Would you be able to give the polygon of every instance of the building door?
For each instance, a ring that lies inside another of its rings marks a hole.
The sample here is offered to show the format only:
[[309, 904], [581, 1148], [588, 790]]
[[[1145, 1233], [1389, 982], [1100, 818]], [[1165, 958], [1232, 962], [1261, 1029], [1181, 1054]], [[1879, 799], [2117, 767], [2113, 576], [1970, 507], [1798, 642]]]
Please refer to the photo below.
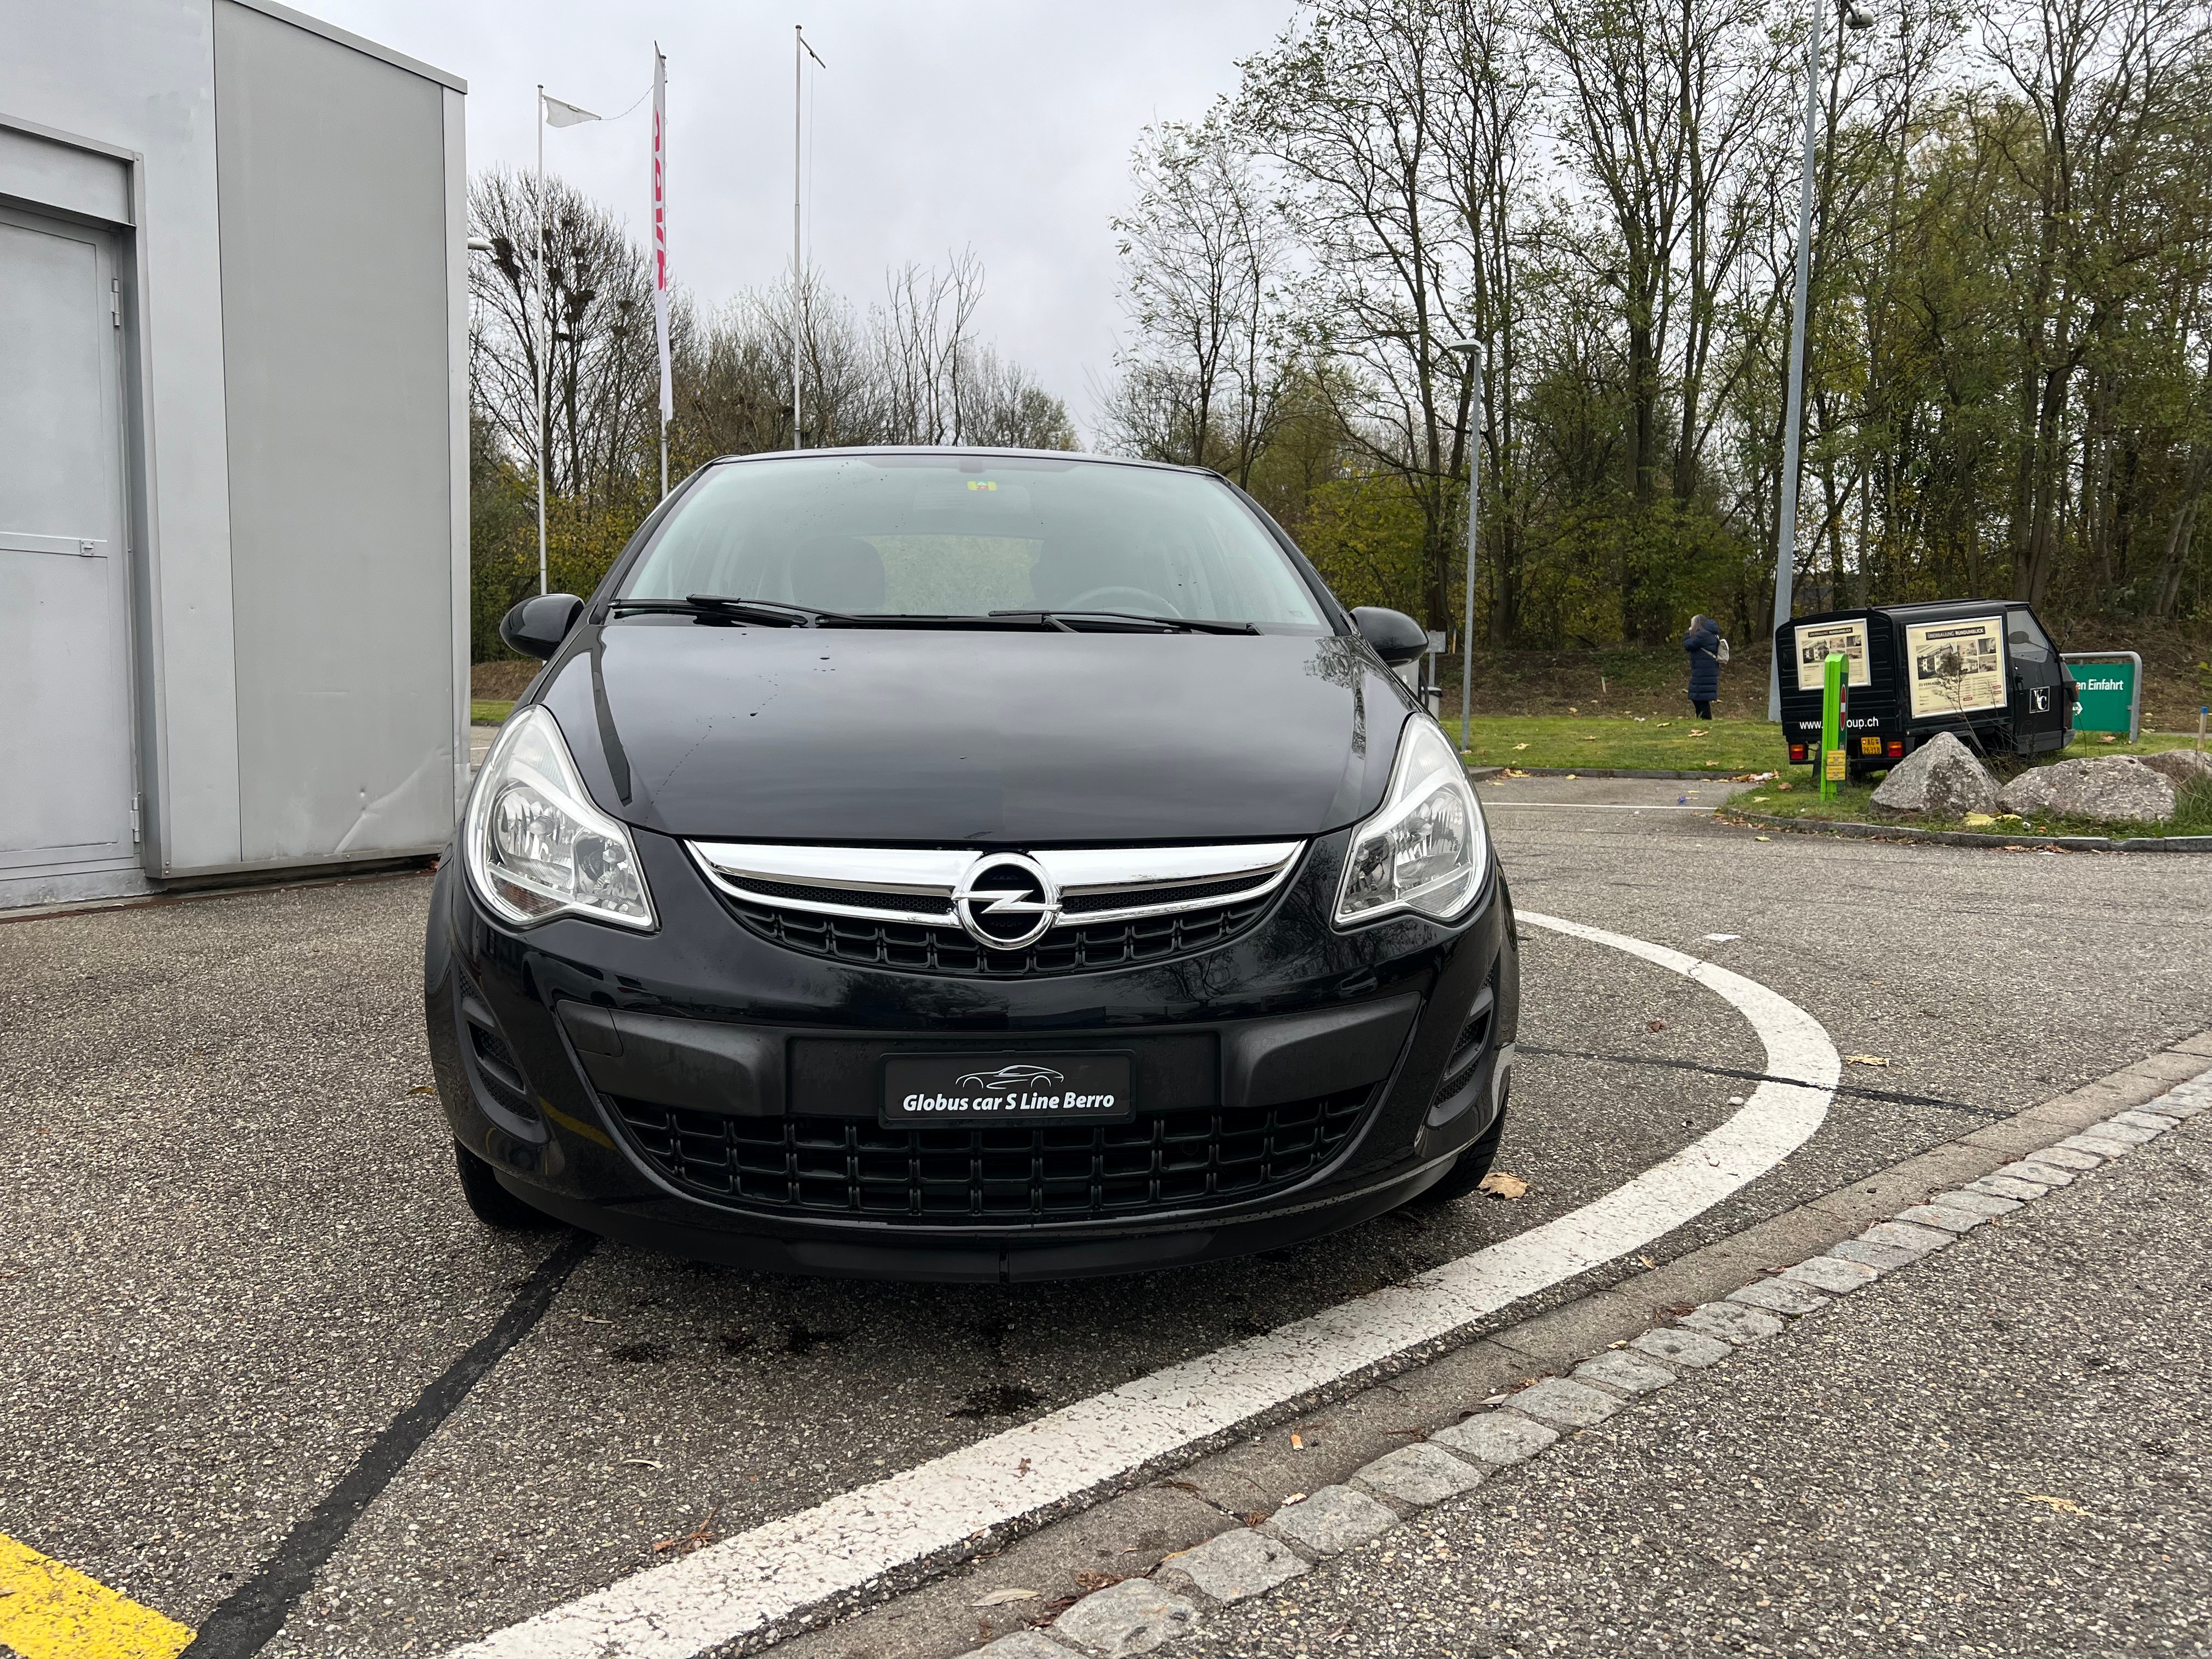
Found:
[[0, 904], [74, 896], [76, 878], [136, 866], [133, 756], [120, 386], [120, 322], [114, 246], [107, 234], [0, 207]]

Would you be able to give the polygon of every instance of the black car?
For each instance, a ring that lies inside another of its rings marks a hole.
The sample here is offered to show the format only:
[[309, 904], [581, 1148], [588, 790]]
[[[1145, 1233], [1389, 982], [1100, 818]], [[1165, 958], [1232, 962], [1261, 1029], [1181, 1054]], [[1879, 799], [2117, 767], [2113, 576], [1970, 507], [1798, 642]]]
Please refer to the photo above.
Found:
[[434, 887], [425, 960], [429, 1042], [468, 1202], [490, 1224], [558, 1220], [687, 1255], [780, 1272], [981, 1282], [1134, 1272], [1274, 1248], [1475, 1184], [1502, 1127], [1519, 997], [1510, 899], [1455, 750], [1393, 669], [1425, 649], [1423, 630], [1395, 611], [1342, 610], [1287, 536], [1243, 491], [1206, 471], [1054, 453], [881, 448], [742, 458], [706, 466], [651, 514], [589, 602], [562, 594], [527, 600], [503, 624], [510, 644], [550, 659], [489, 753]]

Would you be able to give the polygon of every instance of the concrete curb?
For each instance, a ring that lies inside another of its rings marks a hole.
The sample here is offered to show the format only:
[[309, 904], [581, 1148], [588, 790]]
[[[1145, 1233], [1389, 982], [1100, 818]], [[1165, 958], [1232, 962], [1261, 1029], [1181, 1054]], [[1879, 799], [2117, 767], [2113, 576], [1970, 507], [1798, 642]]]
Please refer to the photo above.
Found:
[[2050, 848], [2069, 851], [2145, 853], [2212, 853], [2212, 836], [2110, 837], [1990, 834], [1986, 832], [1932, 830], [1905, 826], [1775, 817], [1722, 807], [1715, 815], [1723, 821], [1805, 834], [1826, 834], [1844, 838], [1926, 842], [1983, 848]]
[[1699, 770], [1673, 770], [1522, 766], [1502, 763], [1486, 763], [1467, 767], [1470, 776], [1485, 776], [1509, 769], [1531, 776], [1569, 776], [1579, 778], [1608, 778], [1678, 781], [1742, 781], [1747, 775], [1714, 768]]
[[[1242, 1513], [1202, 1469], [1237, 1454], [1219, 1453], [1187, 1472], [1198, 1479], [1163, 1481], [1213, 1512], [1204, 1538], [1134, 1565], [1111, 1606], [1096, 1591], [1060, 1613], [1063, 1623], [1023, 1628], [969, 1651], [1005, 1659], [1065, 1659], [1149, 1652], [1197, 1629], [1210, 1613], [1261, 1594], [1545, 1450], [1551, 1445], [1818, 1313], [1835, 1299], [1944, 1248], [1965, 1233], [2087, 1176], [2212, 1109], [2212, 1030], [2204, 1031], [2062, 1096], [1983, 1127], [1659, 1267], [1504, 1330], [1392, 1380], [1395, 1394], [1432, 1393], [1409, 1387], [1424, 1370], [1464, 1401], [1456, 1420], [1346, 1470], [1332, 1484], [1279, 1497], [1269, 1510]], [[1120, 1500], [1109, 1500], [1088, 1516], [1094, 1525]], [[1314, 1503], [1313, 1519], [1285, 1512]], [[1148, 1595], [1127, 1587], [1149, 1579]]]

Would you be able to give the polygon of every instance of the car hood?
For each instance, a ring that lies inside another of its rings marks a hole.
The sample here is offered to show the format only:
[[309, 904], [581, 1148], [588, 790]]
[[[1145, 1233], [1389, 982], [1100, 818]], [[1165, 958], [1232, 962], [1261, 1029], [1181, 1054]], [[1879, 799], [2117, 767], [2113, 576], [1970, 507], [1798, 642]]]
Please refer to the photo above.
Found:
[[1346, 637], [787, 629], [717, 625], [656, 616], [584, 626], [542, 692], [599, 805], [634, 825], [682, 837], [805, 842], [1015, 845], [1255, 839], [1313, 835], [1351, 823], [1379, 805], [1412, 697], [1359, 641]]

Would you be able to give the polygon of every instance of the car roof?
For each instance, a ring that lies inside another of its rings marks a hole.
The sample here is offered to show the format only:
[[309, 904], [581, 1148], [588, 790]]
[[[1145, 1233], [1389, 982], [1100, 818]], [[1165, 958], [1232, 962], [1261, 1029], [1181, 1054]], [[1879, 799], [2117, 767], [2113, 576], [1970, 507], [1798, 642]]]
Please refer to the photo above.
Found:
[[1214, 469], [1133, 457], [1109, 455], [1084, 451], [1049, 450], [990, 446], [872, 444], [723, 455], [708, 464], [715, 465], [761, 460], [846, 456], [939, 454], [952, 457], [1036, 459], [1175, 471], [1215, 478], [1223, 477]]

